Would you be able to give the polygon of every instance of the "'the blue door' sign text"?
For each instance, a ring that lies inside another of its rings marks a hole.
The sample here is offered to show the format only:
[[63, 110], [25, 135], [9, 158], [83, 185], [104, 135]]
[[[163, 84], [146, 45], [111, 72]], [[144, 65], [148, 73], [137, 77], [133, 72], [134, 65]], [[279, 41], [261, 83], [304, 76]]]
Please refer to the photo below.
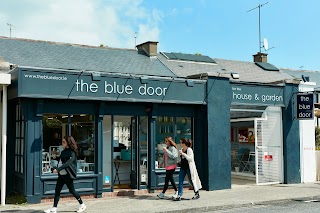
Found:
[[314, 117], [314, 113], [313, 94], [309, 94], [297, 94], [297, 105], [296, 118], [299, 119], [313, 119]]

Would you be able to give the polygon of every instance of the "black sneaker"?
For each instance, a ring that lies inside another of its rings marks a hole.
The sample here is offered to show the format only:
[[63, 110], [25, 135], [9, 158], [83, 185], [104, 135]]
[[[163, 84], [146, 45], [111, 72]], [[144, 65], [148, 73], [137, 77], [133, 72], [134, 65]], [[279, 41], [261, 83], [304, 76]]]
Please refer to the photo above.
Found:
[[175, 198], [173, 198], [173, 201], [181, 201], [181, 196], [179, 195]]
[[199, 199], [200, 198], [200, 194], [198, 193], [194, 193], [196, 194], [192, 197], [193, 201], [195, 199]]

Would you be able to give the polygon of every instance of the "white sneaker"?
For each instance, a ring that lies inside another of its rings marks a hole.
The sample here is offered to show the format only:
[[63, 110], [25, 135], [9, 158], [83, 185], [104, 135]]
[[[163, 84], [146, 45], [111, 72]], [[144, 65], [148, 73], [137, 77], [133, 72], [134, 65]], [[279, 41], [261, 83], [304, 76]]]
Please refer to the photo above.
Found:
[[86, 207], [86, 206], [83, 202], [81, 205], [80, 203], [79, 210], [78, 208], [77, 213], [81, 213], [85, 211]]
[[57, 208], [55, 207], [53, 207], [49, 209], [44, 211], [46, 213], [57, 213]]
[[172, 198], [175, 198], [173, 199], [177, 198], [178, 194], [178, 191], [177, 191], [172, 195]]

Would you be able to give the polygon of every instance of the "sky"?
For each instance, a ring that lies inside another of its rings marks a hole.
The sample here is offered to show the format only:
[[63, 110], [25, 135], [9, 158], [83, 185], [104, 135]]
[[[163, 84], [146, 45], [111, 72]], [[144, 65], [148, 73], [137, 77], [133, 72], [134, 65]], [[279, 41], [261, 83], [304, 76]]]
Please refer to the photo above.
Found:
[[260, 51], [263, 43], [259, 43], [259, 10], [255, 9], [249, 12], [250, 9], [257, 8], [259, 4], [264, 4], [260, 11], [261, 39], [268, 38], [269, 51], [261, 50], [268, 54], [268, 62], [278, 67], [287, 68], [320, 71], [320, 54], [319, 47], [320, 29], [319, 25], [320, 17], [319, 9], [320, 5], [320, 0], [266, 0], [260, 1], [254, 0], [106, 0], [0, 0], [0, 36], [10, 36], [10, 28], [8, 24], [12, 25], [11, 37], [91, 45], [98, 46], [102, 44], [109, 47], [134, 49], [135, 45], [148, 41], [158, 41], [158, 51], [187, 53], [192, 54], [198, 53], [215, 58], [246, 61], [253, 61], [252, 55]]

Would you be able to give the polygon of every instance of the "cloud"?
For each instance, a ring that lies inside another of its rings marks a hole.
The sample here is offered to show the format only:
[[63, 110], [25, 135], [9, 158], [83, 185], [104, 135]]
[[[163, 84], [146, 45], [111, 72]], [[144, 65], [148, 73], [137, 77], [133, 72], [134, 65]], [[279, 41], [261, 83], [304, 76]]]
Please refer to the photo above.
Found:
[[[9, 36], [9, 31], [6, 25], [7, 21], [15, 26], [12, 33], [12, 37], [20, 37], [34, 39], [45, 40], [94, 45], [98, 45], [103, 44], [111, 47], [130, 48], [134, 48], [134, 32], [137, 32], [139, 42], [144, 42], [148, 40], [158, 40], [160, 31], [158, 25], [161, 21], [163, 17], [162, 11], [147, 9], [143, 4], [143, 0], [47, 0], [28, 0], [24, 1], [16, 0], [2, 0], [0, 10], [0, 33], [5, 36]], [[6, 29], [6, 33], [3, 32], [2, 28]]]

